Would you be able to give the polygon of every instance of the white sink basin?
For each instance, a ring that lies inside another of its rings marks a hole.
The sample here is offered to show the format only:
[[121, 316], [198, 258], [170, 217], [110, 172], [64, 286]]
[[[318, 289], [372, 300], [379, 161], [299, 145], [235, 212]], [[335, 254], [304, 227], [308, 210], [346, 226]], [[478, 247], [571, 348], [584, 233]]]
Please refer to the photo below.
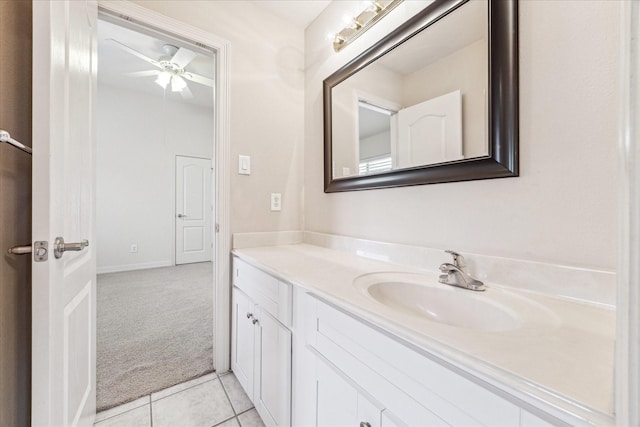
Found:
[[518, 328], [522, 323], [522, 319], [505, 298], [506, 292], [489, 288], [483, 293], [454, 287], [437, 282], [437, 276], [432, 276], [408, 273], [373, 273], [360, 276], [354, 280], [354, 285], [366, 295], [379, 303], [400, 313], [461, 328], [488, 331], [504, 331]]

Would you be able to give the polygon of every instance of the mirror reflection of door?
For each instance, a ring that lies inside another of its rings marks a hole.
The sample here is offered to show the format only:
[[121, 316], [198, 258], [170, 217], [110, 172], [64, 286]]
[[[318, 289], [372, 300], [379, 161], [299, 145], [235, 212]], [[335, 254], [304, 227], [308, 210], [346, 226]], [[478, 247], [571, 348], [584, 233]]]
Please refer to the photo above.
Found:
[[462, 93], [458, 90], [400, 110], [397, 115], [397, 127], [398, 135], [396, 140], [397, 148], [393, 167], [402, 168], [440, 163], [464, 158], [462, 140]]

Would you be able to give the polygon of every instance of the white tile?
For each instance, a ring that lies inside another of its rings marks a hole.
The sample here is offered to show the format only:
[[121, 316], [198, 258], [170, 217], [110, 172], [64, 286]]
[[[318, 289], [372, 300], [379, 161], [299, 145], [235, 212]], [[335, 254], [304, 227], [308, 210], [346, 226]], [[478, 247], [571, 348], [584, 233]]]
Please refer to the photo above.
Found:
[[110, 418], [115, 416], [129, 411], [136, 408], [150, 404], [150, 399], [148, 395], [143, 397], [135, 400], [100, 412], [96, 414], [95, 422], [97, 423], [105, 419]]
[[96, 427], [151, 427], [151, 422], [150, 405], [148, 404], [111, 417], [103, 420], [93, 425]]
[[254, 406], [233, 373], [219, 377], [227, 393], [233, 407], [236, 413], [242, 413]]
[[203, 376], [181, 383], [167, 388], [151, 394], [151, 401], [155, 401], [187, 389], [205, 382], [213, 380], [217, 378], [217, 374], [213, 372]]
[[216, 427], [240, 427], [237, 417], [235, 417], [215, 426]]
[[230, 418], [235, 415], [228, 399], [219, 380], [215, 379], [201, 384], [152, 402], [152, 421], [154, 427], [173, 427], [178, 426], [201, 427], [210, 427]]
[[243, 413], [238, 416], [238, 418], [242, 427], [266, 427], [256, 410], [254, 409]]

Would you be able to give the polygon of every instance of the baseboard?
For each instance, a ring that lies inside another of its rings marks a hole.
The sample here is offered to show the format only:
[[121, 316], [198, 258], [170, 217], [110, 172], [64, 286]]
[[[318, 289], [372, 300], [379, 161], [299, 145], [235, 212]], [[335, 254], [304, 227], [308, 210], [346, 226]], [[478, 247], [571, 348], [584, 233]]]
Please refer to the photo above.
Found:
[[173, 265], [172, 261], [160, 261], [158, 262], [153, 262], [134, 264], [130, 264], [114, 266], [105, 266], [97, 268], [97, 274], [101, 274], [110, 273], [130, 271], [154, 268], [174, 266]]

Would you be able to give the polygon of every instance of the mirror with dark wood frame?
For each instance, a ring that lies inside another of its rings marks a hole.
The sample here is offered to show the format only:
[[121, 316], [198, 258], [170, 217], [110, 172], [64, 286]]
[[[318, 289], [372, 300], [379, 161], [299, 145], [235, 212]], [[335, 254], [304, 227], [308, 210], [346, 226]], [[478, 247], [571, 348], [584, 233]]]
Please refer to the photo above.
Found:
[[518, 61], [517, 0], [437, 0], [323, 81], [324, 115], [324, 158], [325, 192], [335, 192], [518, 176]]

